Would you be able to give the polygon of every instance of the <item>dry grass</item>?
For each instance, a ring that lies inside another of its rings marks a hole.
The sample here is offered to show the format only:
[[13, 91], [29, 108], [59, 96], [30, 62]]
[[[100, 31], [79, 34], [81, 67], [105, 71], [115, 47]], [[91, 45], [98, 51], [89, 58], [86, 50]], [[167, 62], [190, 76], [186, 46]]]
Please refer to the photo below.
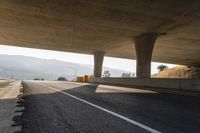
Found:
[[152, 75], [153, 78], [196, 78], [194, 79], [200, 78], [200, 68], [193, 67], [183, 66], [179, 66], [169, 69], [166, 70], [159, 73], [155, 74]]

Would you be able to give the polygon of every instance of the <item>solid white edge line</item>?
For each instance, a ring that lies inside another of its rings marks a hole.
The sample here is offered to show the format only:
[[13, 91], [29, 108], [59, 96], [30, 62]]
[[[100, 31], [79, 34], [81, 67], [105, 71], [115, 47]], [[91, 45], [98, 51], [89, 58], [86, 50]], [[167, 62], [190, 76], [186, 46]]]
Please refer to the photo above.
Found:
[[119, 118], [128, 122], [135, 125], [148, 131], [152, 133], [161, 133], [161, 132], [156, 130], [152, 128], [142, 124], [138, 122], [133, 120], [121, 115], [111, 111], [99, 106], [94, 104], [82, 99], [72, 95], [68, 93], [61, 90], [56, 89], [50, 86], [43, 83], [44, 84], [40, 83], [38, 83], [49, 88], [53, 90], [55, 90], [66, 95], [71, 97], [75, 99], [85, 103], [89, 105], [99, 109], [108, 113]]

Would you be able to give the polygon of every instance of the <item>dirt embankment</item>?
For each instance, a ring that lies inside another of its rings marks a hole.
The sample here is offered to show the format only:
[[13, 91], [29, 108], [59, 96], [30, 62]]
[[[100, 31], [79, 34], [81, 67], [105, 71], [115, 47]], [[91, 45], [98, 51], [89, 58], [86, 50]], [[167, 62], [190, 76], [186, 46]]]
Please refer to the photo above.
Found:
[[185, 78], [196, 79], [200, 79], [200, 68], [194, 67], [182, 66], [178, 66], [170, 69], [168, 69], [159, 73], [155, 74], [152, 75], [153, 78]]

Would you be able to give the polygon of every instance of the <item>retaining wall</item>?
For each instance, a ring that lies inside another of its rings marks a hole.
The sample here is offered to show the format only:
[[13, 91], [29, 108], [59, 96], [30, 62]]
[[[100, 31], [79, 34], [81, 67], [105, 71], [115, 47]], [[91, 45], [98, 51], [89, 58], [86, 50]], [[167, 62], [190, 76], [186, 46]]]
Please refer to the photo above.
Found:
[[146, 79], [140, 78], [98, 78], [92, 77], [94, 78], [91, 78], [90, 82], [97, 83], [111, 84], [122, 85], [138, 86], [143, 87], [150, 87], [161, 88], [177, 90], [195, 91], [199, 91], [200, 93], [200, 79], [178, 79], [170, 78], [172, 79], [166, 78], [150, 78]]

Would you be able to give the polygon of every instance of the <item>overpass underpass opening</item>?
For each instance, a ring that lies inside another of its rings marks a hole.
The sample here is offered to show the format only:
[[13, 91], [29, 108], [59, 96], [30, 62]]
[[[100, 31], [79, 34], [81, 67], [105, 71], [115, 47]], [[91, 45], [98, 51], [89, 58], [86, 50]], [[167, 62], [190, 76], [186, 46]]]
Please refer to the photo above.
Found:
[[[9, 78], [24, 79], [32, 79], [39, 78], [37, 79], [56, 80], [59, 76], [67, 77], [67, 79], [72, 80], [78, 76], [89, 75], [93, 75], [93, 64], [94, 62], [93, 55], [90, 55], [74, 53], [55, 51], [29, 48], [10, 46], [0, 45], [0, 52], [2, 61], [1, 68], [1, 77]], [[104, 72], [110, 73], [110, 77], [121, 77], [123, 73], [130, 74], [130, 77], [135, 77], [136, 71], [136, 60], [123, 59], [119, 58], [105, 57], [103, 62], [103, 66], [102, 75], [105, 76]], [[9, 63], [10, 67], [14, 68], [22, 66], [20, 72], [24, 74], [20, 74], [10, 70], [5, 71], [5, 66], [3, 66], [3, 61], [5, 63]], [[157, 70], [157, 66], [164, 63], [155, 63], [151, 63], [152, 69], [151, 73], [153, 74], [158, 72]], [[171, 64], [164, 64], [170, 68], [176, 66]], [[39, 72], [36, 73], [38, 74], [30, 72], [34, 70]], [[9, 60], [13, 62], [12, 64]], [[48, 67], [44, 66], [47, 65]]]

